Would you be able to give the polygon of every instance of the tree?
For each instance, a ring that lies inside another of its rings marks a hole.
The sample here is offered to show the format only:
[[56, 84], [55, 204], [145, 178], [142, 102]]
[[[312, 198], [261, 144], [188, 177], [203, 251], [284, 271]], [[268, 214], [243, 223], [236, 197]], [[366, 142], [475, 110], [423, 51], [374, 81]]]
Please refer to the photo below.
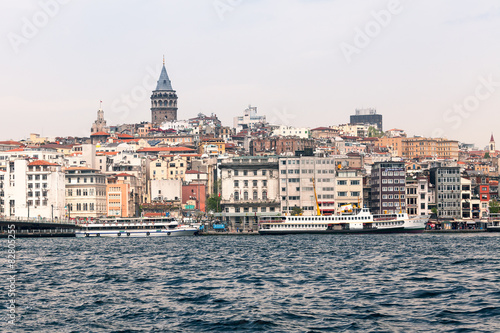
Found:
[[295, 205], [292, 209], [291, 215], [294, 216], [298, 216], [302, 215], [303, 211], [300, 207], [296, 206]]
[[494, 199], [489, 202], [489, 210], [490, 214], [498, 214], [500, 211], [500, 203], [496, 200]]
[[381, 137], [385, 134], [383, 132], [378, 130], [376, 127], [370, 126], [368, 129], [368, 136], [371, 137]]
[[437, 213], [438, 215], [438, 209], [435, 207], [434, 206], [431, 210], [432, 214], [438, 218]]
[[207, 211], [220, 212], [222, 212], [221, 201], [221, 199], [216, 192], [208, 198], [207, 203]]
[[490, 158], [490, 156], [489, 152], [487, 152], [484, 154], [484, 158], [486, 159]]

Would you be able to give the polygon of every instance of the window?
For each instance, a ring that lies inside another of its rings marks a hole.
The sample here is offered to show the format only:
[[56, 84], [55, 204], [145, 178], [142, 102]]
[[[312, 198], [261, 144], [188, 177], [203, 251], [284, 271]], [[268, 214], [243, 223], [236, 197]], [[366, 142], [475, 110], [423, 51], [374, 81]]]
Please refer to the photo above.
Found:
[[265, 171], [267, 170], [262, 170], [262, 175], [265, 176], [267, 172]]
[[360, 181], [358, 180], [351, 180], [351, 185], [360, 185]]
[[267, 187], [267, 180], [263, 180], [263, 187]]
[[257, 184], [257, 180], [253, 180], [253, 187], [257, 187], [258, 185]]
[[244, 180], [244, 187], [248, 187], [248, 180]]
[[235, 191], [234, 193], [234, 197], [235, 201], [238, 201], [239, 199], [239, 192]]
[[257, 170], [254, 170], [253, 173], [254, 176], [257, 176]]
[[246, 190], [244, 193], [244, 197], [243, 198], [244, 200], [248, 200], [249, 196], [248, 197], [248, 193]]
[[234, 170], [234, 176], [238, 176], [239, 175], [238, 170]]
[[234, 187], [237, 188], [239, 187], [239, 182], [240, 181], [236, 180], [234, 182]]
[[345, 180], [338, 180], [337, 183], [337, 185], [347, 185], [347, 181]]
[[253, 191], [253, 200], [257, 200], [258, 199], [258, 195], [257, 191]]
[[338, 197], [343, 197], [347, 196], [347, 192], [337, 192]]
[[262, 198], [263, 200], [267, 200], [267, 191], [263, 191], [262, 194]]
[[244, 176], [247, 176], [248, 175], [248, 171], [246, 170], [244, 170], [243, 173]]

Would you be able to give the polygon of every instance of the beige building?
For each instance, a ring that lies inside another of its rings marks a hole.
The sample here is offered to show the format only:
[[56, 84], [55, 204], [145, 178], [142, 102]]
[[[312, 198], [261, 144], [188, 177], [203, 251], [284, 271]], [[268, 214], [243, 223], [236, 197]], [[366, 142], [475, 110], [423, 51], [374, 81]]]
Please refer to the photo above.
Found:
[[106, 179], [104, 174], [97, 170], [85, 167], [70, 167], [65, 170], [66, 186], [66, 204], [69, 218], [95, 218], [103, 216], [107, 214], [106, 192]]
[[459, 148], [458, 141], [448, 140], [441, 138], [435, 138], [437, 139], [429, 138], [415, 137], [413, 138], [404, 138], [402, 141], [402, 157], [408, 158], [427, 157], [458, 160], [459, 154]]
[[[350, 169], [344, 169], [336, 171], [336, 175], [335, 200], [337, 211], [339, 211], [342, 206], [347, 205], [355, 205], [363, 208], [363, 185], [362, 178], [360, 170]], [[318, 196], [318, 201], [322, 200]]]
[[389, 149], [391, 153], [392, 156], [397, 157], [402, 157], [403, 155], [403, 145], [402, 141], [407, 138], [401, 137], [388, 137], [384, 136], [377, 141], [376, 146], [381, 147], [385, 147]]

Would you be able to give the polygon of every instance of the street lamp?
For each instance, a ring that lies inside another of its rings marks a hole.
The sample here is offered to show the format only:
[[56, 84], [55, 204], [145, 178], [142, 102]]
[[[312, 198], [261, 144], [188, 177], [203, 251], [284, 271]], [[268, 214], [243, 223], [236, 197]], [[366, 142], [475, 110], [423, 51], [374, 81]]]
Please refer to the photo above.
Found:
[[53, 212], [54, 208], [52, 203], [51, 205], [51, 216], [52, 222], [54, 219], [54, 217], [53, 214], [54, 216]]

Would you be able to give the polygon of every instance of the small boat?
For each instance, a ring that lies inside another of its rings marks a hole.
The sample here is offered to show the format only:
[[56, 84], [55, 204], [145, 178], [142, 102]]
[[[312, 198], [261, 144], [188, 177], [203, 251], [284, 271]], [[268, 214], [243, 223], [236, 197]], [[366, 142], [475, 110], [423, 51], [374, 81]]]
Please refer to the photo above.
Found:
[[188, 236], [197, 235], [200, 229], [194, 226], [181, 224], [176, 219], [169, 217], [142, 217], [140, 218], [103, 218], [91, 221], [85, 221], [78, 223], [75, 233], [75, 237], [161, 237]]
[[320, 234], [327, 233], [352, 234], [357, 233], [361, 234], [366, 233], [420, 233], [424, 231], [426, 223], [428, 222], [429, 216], [419, 216], [411, 217], [405, 212], [401, 212], [397, 214], [390, 214], [372, 215], [368, 208], [356, 209], [352, 214], [331, 215], [327, 216], [320, 215], [316, 216], [268, 216], [261, 219], [259, 225], [259, 234]]

